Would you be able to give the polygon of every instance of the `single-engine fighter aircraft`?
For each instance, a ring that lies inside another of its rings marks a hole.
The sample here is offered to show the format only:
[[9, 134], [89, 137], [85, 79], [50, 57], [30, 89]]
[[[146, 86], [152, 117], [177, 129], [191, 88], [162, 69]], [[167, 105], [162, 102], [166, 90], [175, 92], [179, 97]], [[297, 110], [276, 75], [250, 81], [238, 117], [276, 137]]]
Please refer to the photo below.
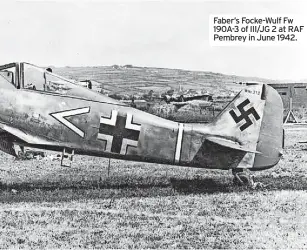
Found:
[[283, 146], [283, 108], [280, 96], [272, 87], [261, 84], [249, 86], [238, 94], [216, 118], [214, 122], [207, 124], [184, 124], [167, 120], [130, 107], [122, 103], [78, 85], [71, 81], [42, 68], [26, 63], [11, 63], [0, 67], [0, 90], [1, 94], [0, 103], [0, 149], [9, 154], [16, 156], [15, 145], [51, 150], [62, 151], [62, 157], [80, 154], [145, 162], [159, 163], [183, 166], [229, 170], [232, 169], [235, 179], [239, 183], [249, 183], [250, 177], [244, 170], [263, 170], [271, 167], [278, 163]]

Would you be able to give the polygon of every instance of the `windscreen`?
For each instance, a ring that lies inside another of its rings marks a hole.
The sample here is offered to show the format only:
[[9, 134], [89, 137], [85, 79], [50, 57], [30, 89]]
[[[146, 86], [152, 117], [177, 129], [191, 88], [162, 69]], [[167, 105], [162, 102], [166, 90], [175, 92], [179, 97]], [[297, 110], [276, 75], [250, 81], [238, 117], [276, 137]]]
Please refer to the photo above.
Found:
[[3, 88], [16, 88], [15, 86], [15, 82], [16, 68], [15, 64], [10, 64], [12, 65], [2, 66], [0, 68], [0, 87]]

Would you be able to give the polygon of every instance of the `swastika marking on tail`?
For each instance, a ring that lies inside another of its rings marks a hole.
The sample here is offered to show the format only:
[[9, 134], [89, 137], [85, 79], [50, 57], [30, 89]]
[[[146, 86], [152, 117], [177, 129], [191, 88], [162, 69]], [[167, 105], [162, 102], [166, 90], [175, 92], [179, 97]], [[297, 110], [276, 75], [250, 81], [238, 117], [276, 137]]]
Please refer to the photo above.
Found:
[[246, 100], [239, 104], [237, 107], [240, 112], [240, 113], [239, 117], [235, 112], [234, 110], [230, 110], [229, 113], [237, 124], [238, 123], [245, 119], [245, 123], [244, 124], [240, 126], [240, 130], [243, 131], [253, 124], [252, 120], [250, 119], [249, 115], [253, 115], [256, 120], [259, 120], [260, 118], [260, 117], [254, 107], [252, 107], [247, 110], [243, 109], [250, 103], [249, 99], [246, 99]]

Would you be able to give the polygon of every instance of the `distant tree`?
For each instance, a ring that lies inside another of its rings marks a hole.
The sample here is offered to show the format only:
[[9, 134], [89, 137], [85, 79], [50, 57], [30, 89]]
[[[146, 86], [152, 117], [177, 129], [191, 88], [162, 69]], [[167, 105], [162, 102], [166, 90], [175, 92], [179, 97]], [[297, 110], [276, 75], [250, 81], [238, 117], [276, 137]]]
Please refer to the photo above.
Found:
[[116, 65], [112, 65], [112, 68], [115, 69], [119, 69], [120, 67], [121, 66], [114, 64]]
[[173, 95], [174, 93], [174, 89], [171, 89], [166, 92], [168, 95]]

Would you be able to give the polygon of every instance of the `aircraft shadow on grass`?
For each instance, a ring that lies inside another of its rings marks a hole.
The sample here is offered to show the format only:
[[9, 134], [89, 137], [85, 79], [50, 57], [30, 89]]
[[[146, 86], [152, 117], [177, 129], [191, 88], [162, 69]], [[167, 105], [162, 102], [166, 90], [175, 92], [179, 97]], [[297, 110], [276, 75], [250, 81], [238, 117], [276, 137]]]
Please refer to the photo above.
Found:
[[145, 184], [137, 182], [127, 183], [113, 184], [109, 182], [94, 182], [72, 183], [62, 186], [58, 183], [30, 183], [8, 184], [1, 184], [0, 191], [1, 202], [47, 201], [67, 201], [83, 199], [102, 199], [115, 198], [117, 199], [131, 197], [142, 197], [173, 196], [177, 194], [202, 194], [225, 193], [248, 191], [256, 192], [261, 191], [294, 190], [307, 190], [307, 177], [295, 177], [286, 176], [274, 178], [267, 176], [254, 180], [262, 182], [263, 186], [252, 189], [245, 186], [237, 186], [232, 183], [230, 178], [208, 178], [182, 179], [170, 178], [168, 182], [154, 182]]
[[254, 188], [246, 186], [238, 186], [233, 184], [230, 179], [226, 181], [222, 179], [214, 179], [210, 178], [206, 179], [204, 178], [191, 180], [185, 179], [175, 180], [177, 179], [171, 180], [172, 187], [177, 191], [185, 194], [193, 193], [217, 193], [221, 192], [223, 193], [232, 192], [236, 192], [252, 190], [259, 191], [265, 190], [269, 191], [280, 190], [307, 190], [307, 177], [300, 177], [282, 176], [274, 178], [267, 176], [259, 178], [255, 178], [255, 182], [261, 183]]

